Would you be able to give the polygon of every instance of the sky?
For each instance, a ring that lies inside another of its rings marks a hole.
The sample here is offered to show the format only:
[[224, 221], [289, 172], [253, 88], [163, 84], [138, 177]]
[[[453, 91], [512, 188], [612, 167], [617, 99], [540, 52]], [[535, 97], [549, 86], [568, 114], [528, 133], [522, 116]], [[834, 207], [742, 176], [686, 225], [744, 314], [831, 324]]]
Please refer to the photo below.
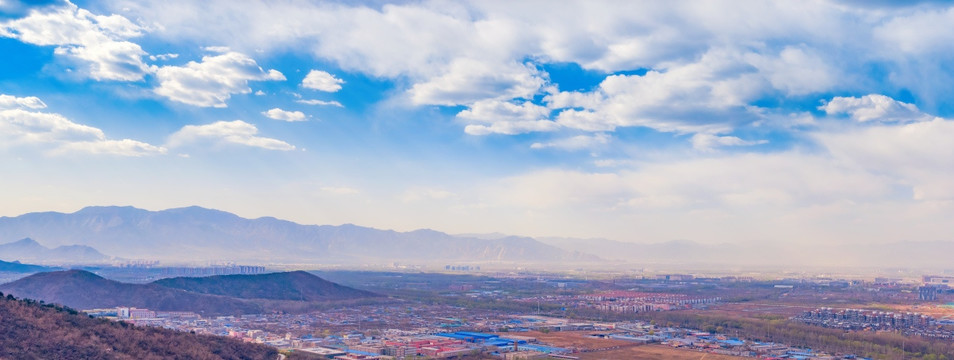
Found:
[[0, 217], [39, 211], [73, 212], [90, 205], [128, 205], [153, 210], [196, 205], [252, 217], [271, 216], [306, 224], [352, 224], [403, 231], [429, 228], [451, 233], [489, 233], [610, 239], [645, 243], [686, 240], [702, 243], [873, 244], [903, 241], [951, 241], [954, 229], [954, 61], [954, 6], [944, 2], [838, 1], [366, 1], [30, 1], [0, 1]]

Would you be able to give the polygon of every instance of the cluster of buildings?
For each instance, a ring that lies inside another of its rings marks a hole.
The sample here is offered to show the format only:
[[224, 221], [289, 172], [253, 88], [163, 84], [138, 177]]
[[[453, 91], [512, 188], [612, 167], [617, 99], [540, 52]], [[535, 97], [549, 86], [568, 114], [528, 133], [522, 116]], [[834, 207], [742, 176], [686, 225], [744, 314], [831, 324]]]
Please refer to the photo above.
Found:
[[810, 349], [794, 347], [783, 344], [768, 342], [756, 342], [704, 332], [691, 332], [681, 336], [669, 337], [661, 343], [673, 347], [709, 353], [745, 357], [752, 357], [762, 359], [798, 359], [802, 360], [821, 359], [827, 360], [844, 359], [858, 359], [853, 355], [843, 355], [839, 356], [816, 351]]
[[461, 331], [460, 332], [390, 337], [383, 339], [364, 339], [340, 342], [336, 344], [321, 343], [325, 340], [314, 341], [315, 346], [299, 348], [293, 350], [322, 356], [332, 359], [348, 359], [357, 357], [361, 359], [399, 359], [421, 357], [433, 359], [452, 358], [474, 354], [486, 354], [506, 359], [541, 359], [569, 354], [570, 350], [541, 344], [534, 338], [514, 335], [503, 337], [499, 334]]
[[[474, 354], [484, 354], [507, 360], [520, 359], [576, 358], [576, 354], [593, 350], [570, 346], [563, 347], [547, 344], [527, 334], [564, 331], [575, 331], [581, 336], [606, 338], [631, 342], [634, 346], [642, 344], [662, 344], [693, 351], [762, 358], [769, 356], [806, 359], [839, 359], [833, 356], [773, 343], [762, 343], [681, 328], [658, 326], [640, 321], [617, 323], [582, 322], [578, 320], [540, 316], [506, 314], [442, 306], [408, 305], [341, 309], [303, 314], [265, 314], [203, 318], [192, 312], [168, 312], [128, 307], [86, 310], [86, 314], [145, 325], [160, 326], [181, 331], [232, 337], [243, 341], [267, 344], [288, 351], [300, 351], [328, 359], [347, 360], [373, 360], [419, 358], [453, 358]], [[631, 294], [605, 292], [601, 298], [593, 298], [588, 301], [605, 301]], [[690, 297], [676, 297], [671, 301], [686, 302]], [[847, 316], [864, 319], [862, 314]], [[915, 321], [913, 316], [900, 321]]]
[[264, 266], [240, 265], [225, 265], [223, 266], [195, 267], [169, 267], [161, 268], [161, 275], [166, 277], [185, 276], [193, 277], [198, 276], [229, 275], [240, 275], [263, 274], [266, 272]]
[[83, 310], [83, 312], [92, 317], [100, 317], [123, 321], [141, 325], [160, 325], [167, 321], [195, 320], [200, 319], [199, 315], [193, 312], [181, 311], [155, 311], [148, 309], [132, 307], [117, 307], [113, 308]]
[[825, 307], [806, 312], [792, 319], [807, 324], [825, 327], [849, 330], [899, 331], [905, 334], [946, 339], [954, 339], [954, 328], [930, 316], [922, 314], [909, 312], [889, 312], [869, 310], [851, 309], [836, 310]]
[[580, 295], [576, 298], [581, 301], [580, 306], [604, 311], [623, 312], [641, 312], [696, 308], [723, 301], [721, 297], [704, 297], [665, 293], [653, 293], [630, 291], [607, 291], [593, 294]]

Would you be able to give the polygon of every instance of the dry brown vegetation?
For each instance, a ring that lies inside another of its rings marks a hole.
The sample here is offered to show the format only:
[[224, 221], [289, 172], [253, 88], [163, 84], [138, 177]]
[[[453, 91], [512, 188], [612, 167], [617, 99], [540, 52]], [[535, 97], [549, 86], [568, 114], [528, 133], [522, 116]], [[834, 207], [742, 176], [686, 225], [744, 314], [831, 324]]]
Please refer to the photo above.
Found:
[[590, 350], [623, 346], [632, 346], [634, 343], [628, 341], [620, 340], [588, 337], [592, 334], [599, 333], [595, 331], [565, 331], [544, 333], [535, 331], [529, 332], [522, 332], [518, 335], [537, 338], [542, 343], [564, 348], [574, 348], [582, 350]]
[[530, 332], [520, 333], [520, 335], [536, 338], [542, 343], [559, 347], [579, 349], [581, 352], [573, 355], [585, 359], [657, 359], [690, 360], [703, 359], [718, 360], [741, 359], [738, 357], [705, 353], [684, 349], [678, 349], [662, 345], [642, 345], [628, 341], [612, 339], [593, 338], [588, 335], [600, 333], [595, 331], [564, 331], [547, 333], [537, 332]]
[[8, 296], [0, 298], [0, 340], [0, 359], [250, 359], [275, 359], [279, 356], [276, 349], [263, 345], [246, 343], [230, 338], [183, 333], [161, 328], [135, 326], [125, 323], [91, 318], [72, 309], [40, 303], [30, 300], [18, 300]]
[[606, 351], [578, 354], [581, 360], [641, 359], [680, 360], [728, 360], [745, 359], [740, 357], [700, 352], [689, 350], [672, 348], [664, 345], [643, 345], [639, 346], [629, 347]]

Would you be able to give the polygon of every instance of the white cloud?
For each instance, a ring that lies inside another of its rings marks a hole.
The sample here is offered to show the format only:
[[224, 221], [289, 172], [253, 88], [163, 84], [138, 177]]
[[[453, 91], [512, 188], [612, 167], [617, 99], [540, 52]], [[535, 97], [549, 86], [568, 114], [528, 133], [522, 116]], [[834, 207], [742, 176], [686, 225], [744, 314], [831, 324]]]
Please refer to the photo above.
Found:
[[45, 147], [50, 149], [49, 153], [55, 155], [67, 154], [76, 152], [94, 154], [104, 154], [126, 156], [137, 156], [162, 154], [166, 152], [165, 148], [129, 139], [117, 140], [108, 139], [101, 129], [76, 123], [59, 114], [33, 111], [47, 106], [37, 97], [18, 97], [0, 94], [0, 142], [1, 146], [24, 146]]
[[118, 140], [84, 141], [67, 143], [54, 150], [53, 153], [58, 154], [67, 154], [76, 152], [93, 154], [98, 155], [109, 155], [128, 156], [135, 157], [151, 155], [163, 154], [167, 153], [167, 149], [163, 147], [128, 139]]
[[7, 109], [23, 108], [38, 109], [46, 108], [47, 105], [37, 97], [18, 97], [4, 94], [0, 94], [0, 110]]
[[150, 60], [154, 61], [158, 60], [165, 61], [178, 58], [180, 54], [173, 53], [169, 53], [167, 54], [151, 55], [149, 56]]
[[949, 8], [932, 9], [929, 8], [911, 13], [903, 13], [899, 16], [891, 18], [878, 26], [873, 31], [875, 38], [886, 44], [885, 49], [910, 54], [941, 53], [949, 54], [954, 48], [954, 35], [949, 31], [942, 31], [936, 27], [954, 22], [954, 9]]
[[950, 185], [954, 180], [954, 169], [950, 166], [954, 161], [954, 147], [949, 139], [954, 138], [954, 121], [934, 117], [932, 120], [905, 124], [881, 124], [860, 129], [853, 129], [836, 133], [817, 133], [813, 137], [838, 159], [866, 170], [892, 179], [902, 186], [910, 188], [913, 198], [919, 200], [954, 200], [954, 190]]
[[51, 113], [36, 112], [20, 109], [0, 110], [0, 132], [8, 143], [50, 143], [105, 139], [104, 133], [99, 129], [85, 125], [74, 123], [62, 115]]
[[511, 102], [492, 100], [486, 100], [475, 103], [472, 107], [457, 114], [457, 118], [471, 122], [464, 128], [467, 133], [473, 135], [485, 135], [493, 133], [504, 134], [516, 134], [529, 132], [552, 131], [560, 128], [555, 122], [547, 120], [551, 109], [528, 102], [517, 104]]
[[318, 70], [311, 70], [302, 81], [301, 86], [305, 88], [328, 92], [336, 92], [340, 90], [344, 81], [327, 72]]
[[548, 142], [538, 142], [531, 145], [531, 149], [538, 149], [555, 148], [565, 150], [578, 150], [591, 148], [609, 143], [610, 139], [609, 135], [601, 133], [596, 134], [591, 136], [587, 135], [579, 135], [567, 138], [560, 139]]
[[285, 80], [285, 76], [275, 70], [264, 71], [254, 60], [243, 54], [235, 52], [229, 52], [223, 54], [203, 57], [201, 62], [191, 61], [184, 66], [164, 66], [158, 69], [156, 76], [160, 84], [153, 92], [171, 100], [202, 107], [227, 107], [226, 103], [233, 94], [249, 94], [251, 90], [248, 85], [248, 81], [276, 81]]
[[333, 106], [338, 107], [344, 107], [340, 102], [336, 101], [326, 101], [314, 99], [301, 99], [295, 101], [298, 103], [309, 105]]
[[227, 46], [207, 46], [202, 48], [205, 51], [215, 53], [223, 54], [231, 52], [231, 48]]
[[292, 122], [303, 121], [307, 120], [307, 116], [303, 112], [299, 111], [289, 111], [283, 110], [279, 108], [274, 108], [261, 113], [270, 119]]
[[734, 136], [722, 136], [714, 134], [702, 133], [696, 133], [690, 140], [694, 148], [701, 151], [711, 151], [718, 147], [731, 146], [749, 146], [769, 143], [767, 140], [752, 140], [748, 141]]
[[824, 110], [828, 115], [849, 114], [852, 119], [861, 122], [867, 122], [873, 120], [883, 122], [906, 122], [926, 120], [932, 118], [922, 113], [915, 105], [898, 101], [886, 96], [878, 94], [870, 94], [862, 97], [836, 97], [819, 107], [820, 110]]
[[770, 56], [754, 53], [750, 53], [745, 56], [745, 60], [758, 68], [762, 76], [766, 77], [773, 87], [786, 95], [798, 96], [828, 91], [835, 87], [840, 82], [836, 70], [823, 58], [812, 50], [804, 47], [794, 47], [790, 46], [785, 48], [776, 56]]
[[187, 125], [178, 131], [169, 136], [168, 147], [178, 147], [199, 142], [211, 142], [217, 144], [231, 144], [262, 148], [264, 149], [285, 151], [294, 150], [296, 147], [280, 140], [257, 136], [259, 130], [253, 125], [240, 120], [233, 121], [221, 121], [205, 125]]
[[26, 17], [0, 23], [0, 36], [15, 38], [23, 42], [43, 46], [56, 46], [55, 54], [78, 64], [85, 75], [95, 80], [135, 81], [140, 80], [153, 70], [143, 62], [142, 57], [148, 55], [140, 46], [127, 40], [142, 35], [142, 28], [120, 15], [95, 15], [68, 2], [64, 5], [57, 7], [45, 7], [32, 10]]
[[739, 63], [742, 54], [727, 51], [713, 50], [702, 56], [698, 61], [682, 64], [672, 64], [666, 71], [649, 71], [643, 75], [614, 75], [606, 77], [593, 92], [557, 93], [545, 97], [551, 107], [568, 106], [575, 107], [560, 111], [556, 118], [558, 123], [565, 127], [587, 131], [612, 131], [619, 127], [646, 127], [665, 132], [689, 133], [704, 132], [712, 133], [729, 131], [734, 127], [757, 119], [757, 115], [751, 112], [749, 102], [755, 99], [767, 87], [767, 82], [751, 67]]
[[494, 100], [508, 100], [516, 98], [526, 99], [531, 97], [543, 87], [545, 81], [537, 70], [527, 65], [516, 63], [512, 63], [505, 66], [495, 66], [470, 59], [461, 59], [453, 62], [443, 74], [413, 85], [409, 91], [413, 103], [418, 104], [455, 105], [469, 105], [479, 101]]

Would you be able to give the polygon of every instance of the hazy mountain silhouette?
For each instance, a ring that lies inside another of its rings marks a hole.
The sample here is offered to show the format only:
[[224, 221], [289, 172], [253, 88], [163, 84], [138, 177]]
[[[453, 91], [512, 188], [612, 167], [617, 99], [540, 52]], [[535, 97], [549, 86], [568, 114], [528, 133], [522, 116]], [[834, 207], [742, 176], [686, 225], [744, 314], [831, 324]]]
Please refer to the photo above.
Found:
[[191, 261], [214, 259], [323, 263], [357, 263], [399, 261], [425, 261], [429, 262], [466, 261], [563, 262], [596, 259], [592, 256], [567, 251], [523, 237], [507, 237], [491, 240], [455, 236], [432, 230], [402, 232], [375, 229], [348, 224], [339, 226], [323, 225], [302, 225], [269, 217], [246, 219], [230, 213], [197, 207], [178, 208], [161, 211], [150, 211], [129, 207], [88, 207], [71, 214], [52, 212], [31, 213], [15, 217], [0, 217], [0, 239], [39, 238], [52, 245], [83, 244], [120, 257]]
[[27, 273], [51, 271], [59, 270], [59, 268], [49, 267], [37, 265], [20, 263], [19, 261], [9, 262], [0, 260], [0, 272]]
[[4, 244], [0, 244], [0, 259], [9, 260], [17, 260], [27, 262], [63, 264], [90, 264], [107, 262], [110, 258], [91, 247], [82, 245], [63, 245], [52, 249], [45, 247], [37, 242], [30, 238], [24, 238], [20, 240]]
[[705, 265], [783, 266], [868, 267], [900, 267], [945, 268], [950, 266], [950, 254], [954, 253], [954, 242], [930, 242], [908, 241], [877, 244], [827, 243], [802, 244], [765, 242], [742, 244], [708, 244], [685, 240], [678, 240], [656, 243], [630, 243], [604, 239], [586, 239], [555, 237], [543, 237], [537, 239], [544, 243], [571, 251], [584, 251], [610, 261], [649, 264]]

